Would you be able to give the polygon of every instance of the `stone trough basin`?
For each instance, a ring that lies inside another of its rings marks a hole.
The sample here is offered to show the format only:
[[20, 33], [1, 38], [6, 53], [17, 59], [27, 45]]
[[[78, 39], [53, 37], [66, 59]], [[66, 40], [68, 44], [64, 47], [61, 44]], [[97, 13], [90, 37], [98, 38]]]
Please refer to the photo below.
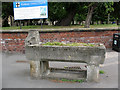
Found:
[[[59, 46], [43, 45], [38, 43], [36, 44], [26, 44], [25, 49], [26, 58], [29, 60], [30, 60], [30, 68], [31, 76], [35, 78], [55, 78], [59, 79], [63, 78], [72, 79], [80, 80], [83, 79], [87, 81], [99, 81], [99, 65], [104, 63], [105, 57], [105, 52], [106, 50], [104, 45], [102, 44], [93, 44], [96, 46]], [[67, 69], [49, 68], [49, 61], [69, 62], [87, 63], [87, 68], [86, 70], [76, 69]]]

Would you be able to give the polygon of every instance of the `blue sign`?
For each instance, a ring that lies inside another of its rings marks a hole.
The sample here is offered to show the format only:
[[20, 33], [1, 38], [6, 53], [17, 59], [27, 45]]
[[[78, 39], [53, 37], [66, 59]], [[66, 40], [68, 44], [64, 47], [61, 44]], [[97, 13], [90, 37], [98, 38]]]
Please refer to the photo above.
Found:
[[14, 12], [14, 16], [15, 20], [19, 20], [30, 19], [35, 19], [48, 18], [48, 4], [47, 0], [40, 0], [36, 1], [32, 0], [33, 1], [27, 1], [13, 2]]

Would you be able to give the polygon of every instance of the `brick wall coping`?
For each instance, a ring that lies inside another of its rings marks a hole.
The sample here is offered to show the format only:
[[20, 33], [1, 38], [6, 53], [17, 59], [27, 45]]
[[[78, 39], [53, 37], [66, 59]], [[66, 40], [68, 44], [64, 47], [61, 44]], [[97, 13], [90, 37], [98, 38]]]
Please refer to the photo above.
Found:
[[63, 28], [59, 29], [41, 29], [43, 30], [39, 29], [27, 29], [19, 30], [21, 29], [15, 30], [0, 30], [0, 33], [26, 33], [30, 30], [38, 30], [42, 33], [49, 33], [52, 32], [50, 33], [59, 32], [78, 32], [76, 31], [81, 32], [90, 32], [95, 31], [93, 32], [107, 31], [120, 31], [120, 28], [79, 28], [75, 29], [71, 28]]

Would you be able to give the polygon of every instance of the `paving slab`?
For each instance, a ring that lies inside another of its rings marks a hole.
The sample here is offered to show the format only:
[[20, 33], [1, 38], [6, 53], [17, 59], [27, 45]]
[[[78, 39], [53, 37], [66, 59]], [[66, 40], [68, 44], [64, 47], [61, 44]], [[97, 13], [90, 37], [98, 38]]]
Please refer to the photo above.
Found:
[[[34, 80], [30, 78], [30, 66], [24, 54], [2, 53], [1, 52], [2, 58], [2, 88], [118, 88], [118, 55], [119, 57], [118, 52], [110, 50], [107, 50], [106, 55], [105, 63], [104, 64], [100, 66], [100, 70], [104, 70], [105, 73], [104, 74], [100, 74], [100, 82], [96, 83], [92, 82], [74, 83], [68, 83], [64, 82], [64, 83], [55, 82], [48, 80]], [[60, 62], [62, 63], [54, 62], [50, 62], [50, 67], [57, 67], [72, 66], [78, 66], [81, 64], [73, 63], [68, 63]]]

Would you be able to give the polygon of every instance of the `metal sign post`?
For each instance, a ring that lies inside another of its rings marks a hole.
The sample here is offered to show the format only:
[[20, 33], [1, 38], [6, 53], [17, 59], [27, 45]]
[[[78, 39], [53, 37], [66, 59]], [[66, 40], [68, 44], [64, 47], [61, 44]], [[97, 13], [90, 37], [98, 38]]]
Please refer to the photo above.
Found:
[[20, 29], [22, 29], [21, 20], [20, 21]]
[[42, 25], [42, 18], [41, 21], [41, 30], [43, 28]]

